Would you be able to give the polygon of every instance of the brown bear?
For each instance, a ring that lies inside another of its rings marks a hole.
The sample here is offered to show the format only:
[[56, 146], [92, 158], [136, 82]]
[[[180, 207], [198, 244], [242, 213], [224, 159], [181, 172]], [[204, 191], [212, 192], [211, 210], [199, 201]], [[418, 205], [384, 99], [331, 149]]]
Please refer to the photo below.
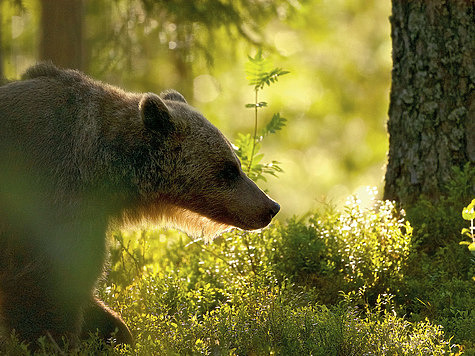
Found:
[[95, 283], [102, 274], [106, 251], [106, 231], [113, 224], [172, 224], [196, 236], [211, 237], [232, 227], [248, 230], [264, 228], [281, 208], [246, 177], [229, 141], [176, 91], [166, 91], [159, 95], [130, 93], [92, 79], [77, 71], [59, 69], [51, 64], [40, 64], [29, 68], [21, 81], [12, 82], [0, 87], [0, 325], [7, 330], [15, 330], [20, 337], [30, 342], [45, 334], [60, 342], [62, 335], [73, 343], [90, 331], [98, 330], [106, 340], [115, 331], [118, 342], [132, 343], [132, 335], [120, 317], [93, 296]]

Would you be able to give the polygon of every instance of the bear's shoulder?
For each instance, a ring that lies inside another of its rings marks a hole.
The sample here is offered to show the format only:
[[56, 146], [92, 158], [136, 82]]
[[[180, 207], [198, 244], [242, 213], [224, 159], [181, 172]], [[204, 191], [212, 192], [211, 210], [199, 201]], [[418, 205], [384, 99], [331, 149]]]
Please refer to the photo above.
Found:
[[[47, 62], [34, 65], [25, 71], [20, 82], [27, 83], [26, 85], [31, 86], [39, 85], [46, 86], [53, 82], [57, 85], [66, 88], [70, 88], [84, 96], [86, 92], [90, 94], [89, 99], [91, 101], [93, 97], [97, 98], [107, 94], [114, 96], [116, 99], [123, 100], [129, 96], [129, 94], [120, 88], [104, 83], [98, 80], [93, 79], [81, 71], [70, 69], [63, 69], [58, 67], [53, 64]], [[35, 81], [37, 84], [28, 83], [31, 81]], [[43, 84], [38, 84], [39, 82], [43, 82]]]
[[40, 63], [35, 65], [34, 65], [27, 69], [22, 76], [22, 80], [27, 80], [40, 79], [45, 78], [71, 84], [79, 82], [93, 82], [84, 74], [76, 70], [68, 69], [62, 69], [56, 66], [51, 63]]
[[50, 63], [39, 63], [28, 68], [22, 77], [24, 80], [33, 79], [41, 77], [56, 77], [63, 76], [66, 72], [66, 70], [61, 69]]

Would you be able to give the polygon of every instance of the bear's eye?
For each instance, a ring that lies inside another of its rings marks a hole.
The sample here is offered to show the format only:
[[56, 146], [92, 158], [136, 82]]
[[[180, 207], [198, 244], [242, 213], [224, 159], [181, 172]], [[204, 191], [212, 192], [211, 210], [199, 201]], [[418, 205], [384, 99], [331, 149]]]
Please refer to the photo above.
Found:
[[226, 181], [230, 181], [234, 180], [239, 177], [240, 173], [240, 171], [236, 164], [235, 164], [231, 162], [226, 162], [221, 169], [218, 174], [219, 178], [220, 178]]

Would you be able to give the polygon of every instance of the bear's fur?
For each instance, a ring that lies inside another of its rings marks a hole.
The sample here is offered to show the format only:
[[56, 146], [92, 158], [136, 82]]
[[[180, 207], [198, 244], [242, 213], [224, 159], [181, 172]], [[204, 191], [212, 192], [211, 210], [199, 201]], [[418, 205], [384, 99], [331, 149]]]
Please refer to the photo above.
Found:
[[93, 296], [95, 283], [102, 274], [106, 251], [106, 231], [112, 225], [163, 224], [174, 225], [195, 236], [211, 237], [232, 227], [250, 230], [266, 227], [280, 207], [258, 188], [243, 172], [230, 144], [223, 135], [175, 91], [166, 91], [160, 95], [129, 93], [117, 88], [91, 79], [80, 72], [59, 69], [48, 63], [30, 67], [21, 81], [12, 82], [0, 87], [0, 323], [5, 330], [16, 330], [20, 337], [30, 342], [47, 333], [57, 341], [64, 335], [72, 342], [96, 328], [106, 340], [115, 329], [118, 342], [132, 343], [131, 333], [120, 317]]

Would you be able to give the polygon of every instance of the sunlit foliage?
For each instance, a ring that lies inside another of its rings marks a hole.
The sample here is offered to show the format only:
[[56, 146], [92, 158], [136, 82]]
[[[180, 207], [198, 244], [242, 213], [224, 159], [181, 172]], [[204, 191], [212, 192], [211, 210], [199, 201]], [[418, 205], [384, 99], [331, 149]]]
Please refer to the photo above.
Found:
[[[200, 241], [192, 241], [184, 235], [160, 230], [121, 236], [121, 241], [114, 244], [110, 277], [114, 283], [102, 289], [102, 297], [123, 313], [139, 334], [138, 349], [145, 353], [264, 354], [292, 354], [299, 353], [324, 355], [342, 352], [346, 354], [416, 354], [423, 351], [435, 355], [458, 350], [440, 328], [426, 320], [411, 322], [395, 314], [399, 307], [392, 299], [404, 282], [403, 266], [407, 265], [412, 229], [390, 202], [375, 201], [371, 208], [362, 208], [356, 198], [351, 198], [342, 212], [330, 209], [303, 219], [293, 219], [285, 224], [277, 223], [269, 229], [251, 234], [237, 231], [223, 236], [210, 245], [202, 245]], [[127, 276], [119, 272], [130, 271]]]
[[[473, 350], [474, 300], [475, 286], [468, 276], [470, 265], [470, 252], [455, 242], [441, 249], [431, 257], [413, 249], [413, 231], [403, 215], [395, 209], [393, 203], [374, 200], [370, 207], [363, 207], [357, 197], [351, 197], [342, 209], [327, 208], [303, 218], [293, 218], [285, 223], [276, 222], [269, 228], [259, 232], [247, 233], [236, 231], [223, 235], [208, 245], [173, 230], [125, 231], [112, 232], [110, 243], [110, 262], [107, 269], [107, 281], [99, 285], [99, 296], [122, 315], [134, 333], [137, 342], [135, 348], [101, 345], [95, 336], [80, 346], [79, 354], [101, 353], [114, 355], [125, 354], [258, 354], [307, 354], [436, 355], [455, 354], [462, 349]], [[28, 355], [26, 348], [18, 343], [14, 338], [0, 342], [0, 351]], [[73, 349], [60, 349], [48, 339], [43, 339], [40, 354], [75, 353]], [[451, 270], [455, 264], [459, 270]]]

